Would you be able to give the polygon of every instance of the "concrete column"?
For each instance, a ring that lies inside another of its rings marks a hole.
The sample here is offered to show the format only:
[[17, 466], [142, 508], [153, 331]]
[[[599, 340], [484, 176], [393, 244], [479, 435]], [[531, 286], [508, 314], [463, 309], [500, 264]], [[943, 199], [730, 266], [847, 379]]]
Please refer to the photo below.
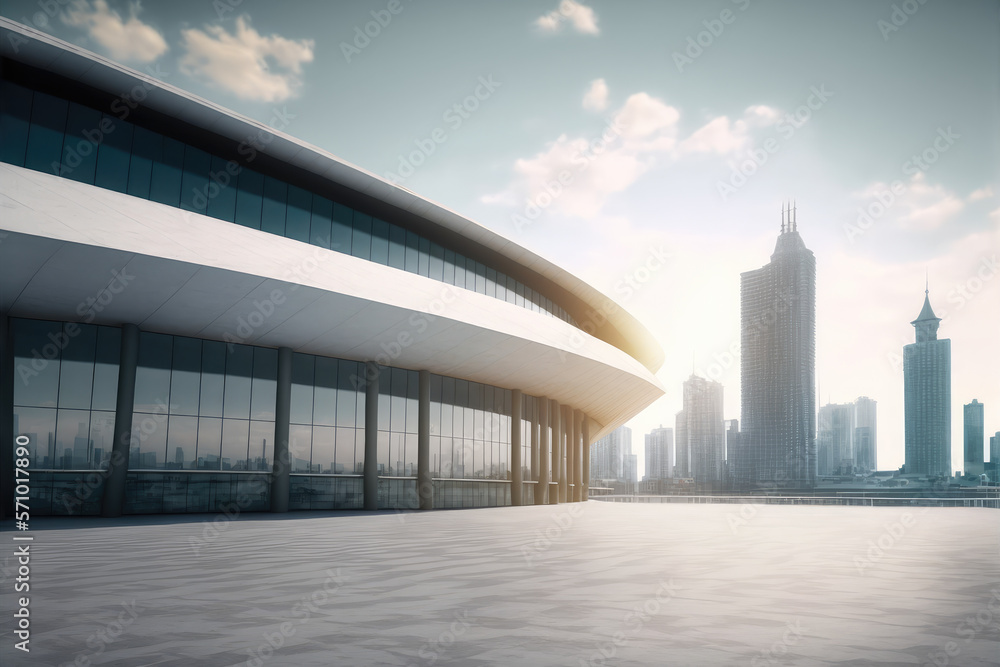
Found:
[[582, 469], [583, 489], [583, 493], [582, 500], [586, 502], [589, 498], [590, 467], [591, 448], [590, 431], [590, 424], [587, 415], [583, 413], [582, 418], [582, 435], [583, 465]]
[[419, 373], [418, 417], [418, 440], [417, 483], [419, 506], [421, 510], [433, 510], [433, 483], [430, 470], [430, 372], [422, 369]]
[[576, 476], [576, 455], [578, 434], [574, 412], [568, 405], [565, 409], [566, 437], [567, 448], [566, 451], [566, 470], [567, 502], [576, 502], [576, 491], [577, 487]]
[[[0, 465], [0, 521], [11, 515], [15, 508], [15, 492], [14, 455], [15, 449], [14, 440], [17, 435], [13, 431], [14, 356], [9, 317], [5, 311], [0, 316], [0, 424], [12, 425], [8, 428], [0, 428], [0, 461], [7, 461], [8, 464]], [[31, 461], [31, 467], [37, 464]]]
[[512, 471], [511, 478], [511, 505], [516, 506], [522, 506], [522, 411], [523, 395], [521, 390], [515, 389], [512, 393], [511, 438], [511, 454], [510, 458]]
[[275, 430], [272, 473], [270, 489], [271, 511], [277, 513], [287, 512], [289, 504], [291, 463], [289, 453], [290, 427], [290, 407], [292, 376], [292, 350], [286, 346], [278, 349], [275, 415]]
[[577, 410], [574, 413], [575, 432], [576, 436], [574, 441], [576, 449], [576, 453], [574, 457], [575, 467], [574, 475], [576, 482], [576, 488], [575, 501], [580, 502], [584, 500], [584, 492], [585, 482], [583, 477], [584, 455], [587, 450], [583, 442], [583, 416], [581, 411]]
[[564, 451], [563, 430], [563, 412], [559, 403], [553, 399], [551, 406], [553, 429], [552, 464], [553, 482], [557, 483], [554, 493], [550, 493], [550, 504], [565, 502], [563, 455]]
[[535, 505], [548, 504], [548, 486], [551, 438], [549, 428], [549, 402], [547, 398], [542, 397], [538, 399], [540, 436], [539, 443], [539, 463], [535, 493]]
[[367, 362], [365, 371], [366, 381], [365, 432], [365, 452], [363, 468], [363, 487], [364, 509], [370, 511], [378, 510], [378, 416], [379, 376], [380, 372], [377, 362]]
[[133, 324], [123, 324], [121, 332], [121, 342], [115, 419], [113, 435], [113, 445], [102, 500], [102, 516], [110, 518], [121, 516], [123, 512], [131, 437], [136, 374], [139, 344], [139, 328]]
[[[531, 449], [531, 472], [532, 478], [536, 483], [534, 490], [535, 494], [541, 493], [537, 484], [539, 477], [539, 453], [540, 429], [537, 405], [537, 401], [535, 401], [535, 408], [532, 412], [530, 427]], [[537, 499], [533, 502], [537, 504]]]

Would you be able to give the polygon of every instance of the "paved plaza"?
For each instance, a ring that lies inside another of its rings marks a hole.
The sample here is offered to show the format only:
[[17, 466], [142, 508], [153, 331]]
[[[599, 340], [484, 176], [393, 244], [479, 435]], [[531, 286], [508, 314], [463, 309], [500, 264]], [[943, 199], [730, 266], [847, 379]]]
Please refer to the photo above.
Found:
[[10, 525], [4, 525], [2, 664], [13, 665], [450, 665], [843, 665], [995, 665], [1000, 663], [1000, 511], [965, 508], [609, 504], [593, 501], [575, 505], [442, 511], [423, 513], [249, 515], [230, 520], [208, 516], [33, 520], [30, 567], [31, 654], [13, 649], [16, 563]]

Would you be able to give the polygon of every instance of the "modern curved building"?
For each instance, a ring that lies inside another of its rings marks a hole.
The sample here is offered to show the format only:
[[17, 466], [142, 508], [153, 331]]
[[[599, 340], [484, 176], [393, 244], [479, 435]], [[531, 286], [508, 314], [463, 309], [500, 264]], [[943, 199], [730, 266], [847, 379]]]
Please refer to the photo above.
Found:
[[663, 360], [661, 348], [636, 320], [583, 281], [485, 227], [286, 134], [28, 27], [0, 18], [3, 108], [0, 117], [0, 311], [2, 319], [3, 508], [13, 507], [14, 466], [27, 466], [33, 515], [487, 506], [586, 500], [590, 443], [622, 424], [664, 393], [654, 374]]

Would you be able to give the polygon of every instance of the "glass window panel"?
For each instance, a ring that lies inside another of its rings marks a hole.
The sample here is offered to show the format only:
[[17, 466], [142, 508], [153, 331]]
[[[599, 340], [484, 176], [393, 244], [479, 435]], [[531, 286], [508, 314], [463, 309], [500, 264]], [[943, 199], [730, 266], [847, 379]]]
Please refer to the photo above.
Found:
[[[383, 372], [380, 383], [378, 401], [378, 412], [377, 429], [387, 431], [391, 430], [391, 415], [393, 404], [390, 392], [390, 374], [387, 372]], [[359, 424], [364, 423], [359, 419]]]
[[390, 224], [389, 229], [389, 266], [399, 269], [405, 269], [405, 256], [406, 234], [404, 229], [394, 224]]
[[160, 160], [153, 163], [150, 185], [150, 200], [176, 207], [179, 206], [185, 144], [169, 137], [163, 137], [162, 150]]
[[263, 197], [263, 175], [244, 167], [239, 175], [236, 205], [235, 223], [254, 229], [261, 229], [261, 216]]
[[288, 204], [286, 213], [285, 236], [292, 239], [303, 242], [309, 242], [310, 236], [310, 223], [312, 204], [312, 194], [306, 190], [293, 185], [288, 185]]
[[[354, 422], [359, 429], [363, 429], [365, 424], [366, 395], [364, 391], [360, 391], [356, 393], [356, 410]], [[359, 364], [362, 374], [364, 368], [364, 364]]]
[[364, 392], [364, 365], [358, 363], [341, 360], [338, 365], [337, 425], [348, 427], [363, 426], [363, 422], [358, 424], [355, 418], [359, 392]]
[[441, 416], [440, 431], [443, 436], [449, 436], [453, 435], [454, 414], [454, 407], [449, 404], [445, 403], [441, 405]]
[[58, 165], [61, 158], [68, 105], [66, 101], [44, 93], [34, 92], [25, 163], [27, 168], [50, 173], [56, 173], [52, 165]]
[[274, 423], [270, 421], [250, 421], [249, 470], [270, 471], [274, 444]]
[[406, 235], [405, 264], [405, 270], [412, 273], [418, 273], [419, 269], [419, 237], [414, 232], [407, 230]]
[[407, 433], [405, 436], [405, 448], [403, 457], [404, 465], [404, 472], [406, 476], [415, 477], [417, 474], [417, 449], [418, 451], [417, 441], [418, 437], [416, 433]]
[[430, 413], [429, 432], [432, 434], [441, 434], [441, 406], [440, 402], [441, 392], [441, 377], [437, 375], [431, 374], [430, 379]]
[[106, 468], [113, 450], [115, 413], [110, 411], [92, 411], [90, 422], [90, 434], [91, 456], [88, 468], [93, 469]]
[[314, 196], [312, 202], [311, 226], [310, 231], [310, 243], [320, 247], [327, 248], [331, 248], [331, 221], [333, 214], [334, 204], [331, 200], [318, 196]]
[[187, 146], [184, 155], [184, 163], [182, 179], [180, 207], [185, 210], [194, 211], [202, 214], [206, 213], [209, 190], [208, 186], [212, 160], [209, 154], [192, 146]]
[[197, 467], [203, 469], [216, 470], [220, 469], [222, 445], [222, 419], [201, 417], [198, 422]]
[[226, 362], [225, 389], [223, 416], [229, 418], [238, 418], [245, 419], [249, 417], [250, 407], [251, 383], [253, 364], [253, 347], [246, 345], [230, 345], [227, 347]]
[[407, 383], [406, 404], [406, 418], [405, 431], [408, 433], [418, 433], [419, 404], [419, 373], [416, 371], [406, 371]]
[[24, 165], [30, 125], [32, 98], [32, 91], [8, 81], [0, 81], [0, 136], [3, 140], [0, 144], [0, 161], [20, 166]]
[[62, 340], [62, 326], [58, 323], [34, 320], [13, 319], [12, 325], [14, 356], [14, 405], [56, 408], [58, 397], [59, 368], [60, 347], [55, 343]]
[[497, 272], [491, 268], [487, 268], [486, 271], [485, 294], [492, 297], [496, 297], [497, 281]]
[[332, 426], [336, 425], [336, 405], [338, 377], [337, 359], [317, 357], [315, 365], [315, 377], [313, 415], [312, 423], [319, 425]]
[[351, 248], [351, 254], [356, 257], [369, 260], [371, 259], [372, 227], [372, 216], [356, 211], [355, 210], [353, 218], [353, 232]]
[[101, 112], [71, 101], [68, 108], [64, 140], [59, 168], [53, 171], [66, 178], [89, 184], [94, 184], [99, 144], [102, 138], [100, 129], [102, 117]]
[[507, 286], [506, 299], [508, 303], [516, 304], [517, 286], [517, 281], [513, 278], [507, 275], [506, 282]]
[[249, 421], [241, 419], [223, 419], [222, 457], [221, 470], [246, 470], [249, 438]]
[[130, 470], [135, 469], [152, 469], [163, 468], [165, 464], [166, 441], [167, 431], [167, 416], [163, 414], [152, 414], [135, 412], [133, 416], [133, 425], [128, 466]]
[[262, 207], [262, 215], [261, 230], [281, 236], [285, 236], [285, 225], [287, 205], [288, 185], [282, 181], [269, 176], [265, 176], [264, 183], [264, 193]]
[[254, 351], [252, 390], [251, 395], [252, 397], [250, 419], [273, 420], [275, 416], [276, 395], [277, 363], [278, 352], [274, 349], [256, 347]]
[[390, 460], [391, 455], [390, 450], [390, 437], [389, 431], [379, 430], [377, 437], [377, 463], [380, 476], [388, 476], [392, 474]]
[[99, 149], [95, 180], [96, 186], [119, 192], [126, 192], [128, 184], [133, 132], [133, 125], [104, 113], [102, 120], [102, 128], [108, 128]]
[[213, 341], [203, 341], [202, 348], [202, 355], [200, 401], [200, 415], [210, 417], [221, 417], [223, 413], [223, 406], [225, 379], [226, 344], [221, 342]]
[[352, 474], [355, 470], [355, 443], [356, 439], [355, 432], [355, 428], [337, 427], [335, 467], [334, 472], [340, 474]]
[[156, 412], [165, 413], [169, 398], [171, 357], [172, 357], [172, 336], [145, 332], [140, 332], [139, 347], [134, 399], [134, 411], [139, 412]]
[[475, 291], [482, 294], [486, 294], [486, 269], [485, 265], [479, 262], [474, 262], [475, 268]]
[[294, 353], [292, 357], [290, 412], [290, 422], [300, 424], [312, 424], [312, 418], [315, 356]]
[[26, 436], [29, 440], [29, 467], [35, 469], [49, 469], [54, 467], [55, 440], [56, 426], [56, 410], [51, 408], [44, 408], [22, 407], [16, 406], [13, 410], [14, 429], [15, 433]]
[[170, 394], [170, 414], [191, 415], [198, 415], [200, 399], [202, 342], [197, 339], [183, 337], [175, 337], [173, 343]]
[[431, 243], [429, 249], [429, 277], [435, 280], [443, 281], [443, 268], [444, 248], [435, 243]]
[[454, 286], [455, 282], [455, 254], [452, 250], [445, 249], [444, 253], [443, 274], [443, 281]]
[[418, 273], [423, 276], [429, 276], [430, 250], [430, 243], [428, 239], [420, 237], [418, 247]]
[[92, 454], [89, 435], [90, 412], [86, 410], [71, 410], [59, 409], [57, 419], [55, 453], [56, 468], [65, 469], [80, 469], [88, 467], [88, 463]]
[[166, 452], [167, 458], [166, 468], [173, 469], [194, 469], [197, 465], [197, 452], [198, 418], [194, 417], [171, 415], [168, 424], [167, 448]]
[[329, 247], [334, 250], [346, 254], [350, 254], [352, 245], [353, 223], [354, 210], [340, 203], [334, 203], [332, 218], [332, 224], [331, 243]]
[[329, 474], [334, 472], [336, 428], [329, 426], [314, 426], [313, 430], [312, 459], [312, 471], [318, 473]]
[[375, 218], [372, 223], [371, 257], [371, 261], [384, 265], [388, 265], [389, 241], [389, 224], [388, 222]]
[[235, 221], [235, 214], [238, 176], [240, 167], [237, 163], [212, 155], [210, 167], [210, 182], [208, 192], [207, 214], [212, 217], [230, 222]]
[[515, 299], [515, 303], [517, 306], [524, 307], [525, 303], [524, 293], [525, 289], [524, 285], [520, 282], [516, 282], [515, 291], [516, 296]]
[[65, 324], [62, 331], [68, 342], [62, 353], [58, 407], [65, 408], [91, 409], [94, 364], [97, 335], [97, 327], [91, 325]]
[[289, 454], [292, 465], [291, 466], [292, 472], [309, 472], [311, 457], [311, 435], [312, 427], [308, 425], [298, 424], [291, 424], [289, 430]]
[[163, 136], [141, 127], [135, 127], [133, 133], [132, 152], [129, 164], [129, 174], [127, 190], [128, 194], [145, 199], [150, 198], [150, 187], [153, 164], [161, 158]]

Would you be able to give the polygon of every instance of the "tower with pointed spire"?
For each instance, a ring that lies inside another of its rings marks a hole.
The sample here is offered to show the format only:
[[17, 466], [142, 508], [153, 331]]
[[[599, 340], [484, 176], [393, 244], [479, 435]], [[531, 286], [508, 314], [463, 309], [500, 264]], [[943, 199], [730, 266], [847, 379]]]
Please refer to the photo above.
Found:
[[951, 340], [937, 338], [941, 318], [936, 317], [929, 300], [929, 285], [925, 285], [925, 299], [918, 317], [910, 323], [915, 327], [915, 343], [903, 347], [905, 437], [905, 473], [923, 475], [951, 475], [951, 384], [950, 380]]
[[761, 268], [741, 274], [741, 444], [732, 459], [734, 482], [742, 489], [761, 487], [807, 488], [815, 484], [816, 468], [815, 428], [816, 424], [815, 347], [816, 262], [813, 253], [807, 249], [797, 229], [797, 211], [794, 201], [782, 206], [781, 231], [769, 263]]

